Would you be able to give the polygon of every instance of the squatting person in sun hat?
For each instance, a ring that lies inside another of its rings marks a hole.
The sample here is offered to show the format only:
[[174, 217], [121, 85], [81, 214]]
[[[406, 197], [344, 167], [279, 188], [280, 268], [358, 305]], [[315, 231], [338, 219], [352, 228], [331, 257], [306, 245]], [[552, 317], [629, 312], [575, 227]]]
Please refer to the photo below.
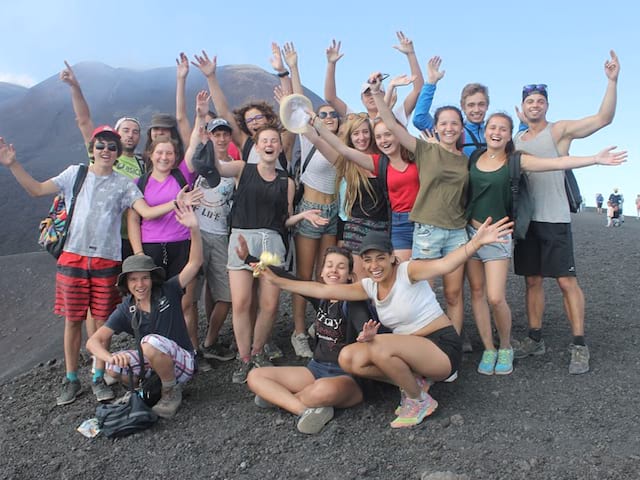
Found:
[[[448, 317], [444, 314], [427, 280], [460, 268], [480, 247], [489, 243], [505, 241], [502, 237], [511, 233], [513, 223], [506, 217], [492, 225], [489, 217], [470, 241], [442, 258], [430, 261], [414, 260], [400, 263], [393, 255], [393, 247], [387, 232], [371, 231], [362, 239], [359, 253], [368, 276], [353, 284], [327, 284], [291, 280], [278, 277], [268, 270], [261, 273], [273, 284], [285, 290], [307, 296], [347, 301], [371, 300], [377, 312], [380, 323], [370, 320], [364, 326], [355, 343], [345, 346], [339, 354], [339, 364], [348, 373], [394, 384], [400, 387], [401, 403], [396, 411], [397, 417], [390, 425], [394, 428], [409, 427], [418, 424], [435, 410], [437, 403], [428, 393], [431, 382], [447, 379], [459, 366], [462, 354], [462, 342]], [[390, 329], [392, 334], [376, 334], [381, 324]]]
[[[153, 207], [149, 206], [134, 183], [125, 177], [114, 172], [113, 167], [122, 150], [119, 133], [107, 125], [95, 128], [89, 143], [89, 150], [92, 161], [75, 203], [75, 208], [62, 254], [57, 260], [55, 313], [65, 318], [64, 337], [64, 350], [66, 375], [62, 390], [56, 401], [58, 405], [65, 405], [73, 402], [82, 389], [78, 376], [78, 363], [82, 334], [82, 325], [89, 307], [98, 327], [104, 323], [121, 299], [114, 283], [121, 268], [121, 240], [120, 231], [122, 214], [128, 208], [132, 208], [145, 218], [154, 218], [173, 210], [175, 198]], [[8, 168], [25, 191], [32, 196], [47, 196], [62, 190], [68, 205], [72, 198], [73, 187], [80, 165], [69, 166], [60, 174], [42, 183], [34, 179], [17, 160], [15, 148], [0, 138], [0, 163]], [[113, 398], [113, 393], [103, 380], [104, 366], [103, 362], [96, 362], [92, 388], [99, 401]], [[198, 193], [187, 195], [183, 189], [176, 198], [189, 197], [189, 201], [198, 200]]]
[[165, 281], [164, 269], [156, 265], [151, 257], [144, 255], [132, 255], [122, 263], [122, 272], [117, 279], [117, 286], [126, 296], [107, 321], [87, 342], [87, 349], [99, 359], [106, 362], [107, 375], [128, 377], [128, 368], [132, 368], [135, 376], [139, 375], [141, 362], [137, 348], [113, 353], [107, 349], [114, 334], [125, 332], [133, 335], [132, 320], [134, 315], [141, 315], [140, 328], [141, 345], [147, 375], [155, 371], [162, 382], [162, 397], [152, 409], [160, 417], [172, 419], [181, 403], [182, 397], [180, 385], [192, 378], [195, 366], [195, 355], [186, 327], [181, 304], [181, 299], [185, 288], [196, 276], [202, 263], [202, 244], [197, 218], [190, 207], [177, 203], [175, 210], [177, 220], [191, 231], [191, 242], [188, 261], [182, 270], [175, 276]]
[[[525, 276], [527, 312], [529, 328], [529, 334], [515, 349], [515, 358], [524, 358], [531, 355], [545, 354], [545, 344], [542, 338], [542, 322], [545, 304], [543, 282], [545, 277], [555, 278], [563, 296], [565, 309], [573, 337], [570, 347], [571, 356], [569, 368], [569, 374], [582, 374], [589, 371], [590, 356], [584, 335], [585, 299], [576, 277], [571, 228], [571, 217], [564, 184], [564, 171], [534, 172], [528, 174], [529, 185], [534, 204], [533, 216], [525, 240], [517, 242], [514, 251], [514, 270], [516, 274]], [[542, 84], [524, 85], [522, 92], [522, 120], [528, 125], [528, 129], [518, 133], [514, 138], [515, 149], [540, 157], [549, 158], [567, 155], [573, 140], [589, 136], [612, 122], [615, 114], [617, 94], [617, 86], [620, 64], [615, 52], [611, 50], [609, 59], [603, 64], [608, 83], [598, 113], [576, 120], [564, 120], [549, 122], [546, 118], [549, 105], [547, 86]]]

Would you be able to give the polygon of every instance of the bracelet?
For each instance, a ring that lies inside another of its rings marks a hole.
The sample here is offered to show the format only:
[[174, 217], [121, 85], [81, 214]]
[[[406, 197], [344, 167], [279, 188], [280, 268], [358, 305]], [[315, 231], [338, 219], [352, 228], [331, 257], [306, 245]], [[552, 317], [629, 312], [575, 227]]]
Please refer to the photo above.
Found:
[[289, 71], [285, 70], [285, 71], [276, 73], [278, 74], [276, 75], [281, 78], [288, 76], [290, 73]]
[[144, 254], [144, 251], [137, 251], [133, 253], [135, 254], [134, 255]]

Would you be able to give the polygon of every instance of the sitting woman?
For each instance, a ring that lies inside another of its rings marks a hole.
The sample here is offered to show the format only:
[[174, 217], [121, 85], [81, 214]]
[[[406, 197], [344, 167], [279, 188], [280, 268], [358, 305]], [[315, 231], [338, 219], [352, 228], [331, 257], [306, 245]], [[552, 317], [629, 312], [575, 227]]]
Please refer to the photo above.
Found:
[[494, 224], [488, 218], [469, 242], [440, 259], [428, 261], [416, 260], [400, 263], [392, 254], [393, 248], [387, 233], [371, 231], [361, 242], [360, 254], [368, 277], [349, 285], [335, 285], [295, 281], [281, 278], [266, 270], [263, 276], [280, 288], [303, 295], [349, 301], [372, 300], [382, 325], [391, 329], [393, 334], [376, 335], [380, 324], [371, 320], [365, 324], [355, 343], [344, 347], [339, 356], [339, 365], [349, 373], [394, 384], [400, 387], [401, 402], [396, 419], [390, 424], [394, 428], [409, 427], [418, 424], [435, 410], [437, 403], [428, 394], [429, 383], [446, 379], [458, 368], [462, 353], [462, 341], [449, 319], [443, 312], [427, 280], [460, 268], [482, 245], [500, 241], [512, 232], [512, 223], [506, 217]]
[[[363, 325], [371, 318], [367, 302], [345, 302], [331, 299], [319, 301], [313, 298], [308, 298], [316, 311], [315, 327], [316, 337], [316, 346], [311, 361], [305, 366], [266, 367], [252, 370], [248, 376], [248, 386], [256, 394], [255, 403], [262, 408], [280, 407], [298, 416], [297, 428], [300, 432], [310, 434], [317, 433], [333, 418], [334, 408], [348, 408], [361, 402], [364, 396], [357, 382], [338, 366], [338, 356], [342, 348], [349, 343], [354, 342]], [[345, 285], [353, 280], [353, 258], [349, 251], [341, 247], [332, 247], [326, 248], [320, 277], [327, 285]], [[247, 257], [248, 251], [242, 240], [237, 252], [241, 259]], [[276, 274], [288, 278], [296, 278], [279, 269], [274, 269]]]

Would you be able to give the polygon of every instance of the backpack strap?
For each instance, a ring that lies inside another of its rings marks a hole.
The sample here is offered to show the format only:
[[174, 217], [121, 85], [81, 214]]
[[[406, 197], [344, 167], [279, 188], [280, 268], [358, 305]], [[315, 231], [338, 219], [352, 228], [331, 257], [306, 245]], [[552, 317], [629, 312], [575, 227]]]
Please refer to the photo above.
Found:
[[[175, 178], [179, 185], [181, 189], [188, 184], [182, 172], [179, 168], [173, 168], [171, 171], [171, 175]], [[144, 196], [146, 187], [150, 177], [151, 172], [146, 172], [141, 175], [138, 180], [137, 186]]]
[[518, 211], [518, 207], [520, 192], [520, 178], [522, 173], [521, 166], [521, 152], [517, 151], [510, 154], [508, 159], [508, 163], [511, 195], [512, 199], [511, 217], [513, 220], [514, 214]]
[[138, 165], [140, 173], [141, 176], [145, 173], [146, 169], [143, 156], [137, 153], [133, 155]]
[[300, 172], [300, 176], [303, 174], [307, 167], [311, 159], [317, 150], [316, 146], [314, 144], [308, 153], [302, 166]]
[[76, 176], [72, 190], [72, 197], [69, 209], [67, 216], [67, 221], [65, 226], [65, 230], [68, 230], [71, 220], [75, 206], [76, 198], [80, 191], [87, 174], [88, 170], [87, 166], [84, 164], [80, 164], [79, 169]]
[[466, 141], [463, 147], [474, 146], [478, 148], [486, 147], [486, 143], [480, 142], [473, 132], [469, 129], [467, 125], [464, 125], [464, 129], [466, 133], [468, 133], [471, 138], [472, 142], [473, 143], [468, 143]]
[[[389, 164], [389, 158], [384, 154], [380, 154], [378, 161], [378, 168], [376, 173], [379, 183], [384, 195], [385, 199], [387, 203], [387, 209], [389, 225], [391, 225], [392, 220], [391, 209], [391, 205], [389, 195], [387, 180], [387, 175]], [[390, 227], [389, 230], [390, 233]]]
[[244, 162], [248, 162], [251, 150], [254, 144], [253, 138], [249, 137], [248, 137], [243, 146], [242, 151], [242, 159]]

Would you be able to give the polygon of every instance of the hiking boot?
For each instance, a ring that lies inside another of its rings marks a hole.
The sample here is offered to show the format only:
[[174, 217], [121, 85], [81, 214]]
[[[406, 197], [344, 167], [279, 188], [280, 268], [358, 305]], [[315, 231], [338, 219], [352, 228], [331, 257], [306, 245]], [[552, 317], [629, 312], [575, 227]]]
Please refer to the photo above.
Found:
[[258, 353], [251, 356], [251, 362], [253, 366], [258, 368], [263, 367], [272, 367], [273, 365], [268, 358], [264, 353]]
[[276, 407], [276, 405], [272, 404], [273, 403], [267, 401], [258, 395], [255, 395], [254, 400], [254, 404], [258, 407], [264, 409], [272, 409]]
[[477, 368], [477, 372], [484, 375], [493, 375], [495, 367], [498, 354], [496, 350], [484, 350], [481, 360]]
[[176, 384], [175, 386], [169, 389], [162, 389], [161, 397], [157, 404], [152, 407], [152, 411], [161, 418], [170, 419], [174, 417], [182, 401], [182, 394], [180, 385]]
[[65, 377], [60, 395], [56, 398], [56, 402], [58, 406], [66, 405], [74, 402], [82, 390], [81, 385], [79, 380], [71, 381]]
[[306, 358], [313, 358], [313, 353], [309, 346], [309, 337], [304, 333], [295, 334], [295, 331], [291, 337], [291, 343], [294, 349], [296, 356]]
[[514, 358], [519, 359], [525, 358], [529, 356], [536, 356], [544, 354], [546, 352], [546, 348], [544, 340], [542, 339], [538, 342], [534, 340], [529, 337], [526, 337], [515, 347], [514, 352]]
[[323, 427], [334, 417], [334, 411], [333, 407], [329, 406], [327, 407], [309, 408], [304, 411], [297, 422], [297, 428], [301, 433], [310, 434], [314, 434], [320, 432]]
[[569, 348], [571, 355], [569, 370], [569, 374], [583, 374], [588, 372], [590, 368], [589, 366], [590, 356], [589, 350], [587, 346], [571, 344]]
[[274, 343], [269, 342], [264, 345], [263, 350], [266, 357], [270, 360], [278, 359], [283, 357], [284, 355], [281, 349]]
[[512, 347], [507, 349], [499, 349], [497, 355], [498, 356], [494, 371], [495, 375], [507, 375], [513, 373], [513, 364], [514, 352]]
[[246, 383], [248, 373], [252, 368], [254, 364], [250, 361], [245, 362], [240, 359], [238, 368], [233, 372], [232, 377], [232, 382], [234, 383], [241, 384]]
[[429, 394], [423, 393], [424, 399], [414, 399], [407, 397], [396, 419], [389, 424], [393, 428], [405, 428], [415, 426], [422, 422], [425, 418], [433, 413], [436, 409], [438, 405], [437, 403]]
[[100, 377], [96, 382], [92, 382], [91, 386], [93, 394], [95, 395], [98, 402], [103, 402], [115, 399], [115, 394], [110, 386], [106, 385], [104, 378]]
[[203, 343], [200, 347], [200, 351], [202, 355], [205, 359], [213, 359], [225, 362], [234, 359], [236, 353], [220, 343], [216, 342], [208, 347], [205, 347]]

